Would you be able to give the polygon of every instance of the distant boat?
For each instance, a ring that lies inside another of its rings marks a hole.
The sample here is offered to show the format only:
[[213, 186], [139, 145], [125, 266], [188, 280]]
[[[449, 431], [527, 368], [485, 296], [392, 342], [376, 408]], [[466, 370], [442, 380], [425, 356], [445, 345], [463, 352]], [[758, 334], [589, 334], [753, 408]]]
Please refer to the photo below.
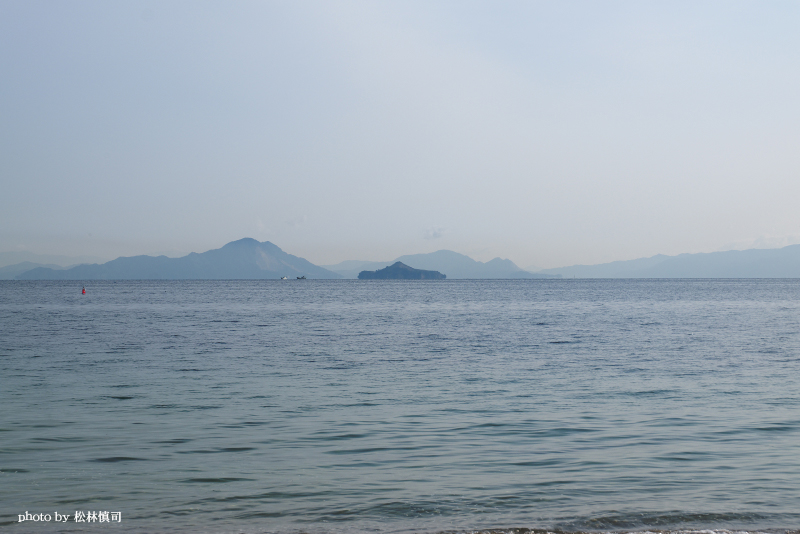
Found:
[[289, 279], [285, 276], [284, 276], [279, 279], [283, 280], [287, 280]]
[[306, 278], [306, 276], [304, 275], [296, 278], [299, 280], [305, 280]]

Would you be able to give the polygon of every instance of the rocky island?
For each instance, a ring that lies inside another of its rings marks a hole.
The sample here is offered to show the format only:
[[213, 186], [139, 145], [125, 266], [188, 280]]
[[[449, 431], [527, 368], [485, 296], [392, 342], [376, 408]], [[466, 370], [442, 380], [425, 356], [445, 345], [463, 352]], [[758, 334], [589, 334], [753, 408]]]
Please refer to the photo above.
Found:
[[362, 280], [386, 279], [427, 280], [444, 280], [447, 276], [437, 271], [415, 269], [398, 261], [392, 265], [376, 271], [361, 271], [357, 277]]

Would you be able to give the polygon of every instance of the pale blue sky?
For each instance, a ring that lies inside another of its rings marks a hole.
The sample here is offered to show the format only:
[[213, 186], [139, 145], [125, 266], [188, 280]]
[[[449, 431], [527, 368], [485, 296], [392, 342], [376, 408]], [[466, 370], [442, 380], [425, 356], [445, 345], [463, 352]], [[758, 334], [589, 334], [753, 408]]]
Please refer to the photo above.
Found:
[[800, 4], [793, 2], [211, 2], [46, 2], [2, 0], [0, 8], [0, 250], [105, 256], [203, 251], [245, 236], [274, 242], [287, 251], [323, 265], [347, 259], [380, 260], [446, 248], [483, 260], [498, 256], [545, 267], [740, 247], [756, 242], [782, 244], [800, 241]]

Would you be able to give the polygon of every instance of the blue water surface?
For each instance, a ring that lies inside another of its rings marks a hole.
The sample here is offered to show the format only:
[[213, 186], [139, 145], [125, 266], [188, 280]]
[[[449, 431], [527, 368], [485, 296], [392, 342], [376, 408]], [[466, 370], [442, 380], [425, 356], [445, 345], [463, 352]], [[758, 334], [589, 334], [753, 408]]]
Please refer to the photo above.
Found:
[[[800, 280], [672, 280], [336, 281], [248, 281], [0, 282], [0, 529], [12, 532], [424, 532], [521, 528], [561, 530], [730, 529], [800, 529]], [[74, 522], [77, 512], [120, 512], [118, 523]], [[71, 514], [68, 523], [18, 521], [25, 512]]]

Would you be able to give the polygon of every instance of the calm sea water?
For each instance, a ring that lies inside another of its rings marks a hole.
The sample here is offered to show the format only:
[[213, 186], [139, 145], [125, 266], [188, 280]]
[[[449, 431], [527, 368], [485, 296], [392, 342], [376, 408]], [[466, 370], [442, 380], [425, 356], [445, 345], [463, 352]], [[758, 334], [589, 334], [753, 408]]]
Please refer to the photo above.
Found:
[[[800, 280], [756, 280], [306, 281], [238, 281], [90, 282], [84, 296], [79, 282], [0, 282], [0, 529], [12, 532], [425, 532], [523, 528], [573, 531], [671, 529], [796, 529], [800, 527]], [[120, 523], [75, 523], [75, 512], [120, 512]], [[70, 514], [69, 523], [17, 521], [24, 512]]]

